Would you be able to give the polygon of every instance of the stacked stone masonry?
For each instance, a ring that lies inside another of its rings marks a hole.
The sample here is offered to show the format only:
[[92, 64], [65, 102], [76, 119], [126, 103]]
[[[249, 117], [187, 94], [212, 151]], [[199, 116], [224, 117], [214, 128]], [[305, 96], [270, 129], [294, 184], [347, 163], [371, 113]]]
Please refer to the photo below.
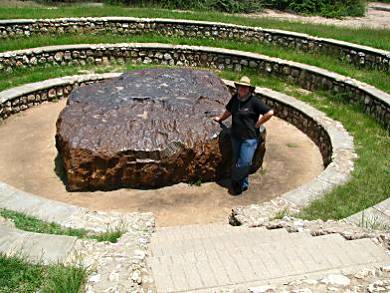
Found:
[[283, 47], [298, 49], [304, 51], [324, 53], [333, 56], [337, 56], [342, 60], [360, 67], [374, 68], [386, 72], [390, 72], [390, 52], [337, 40], [314, 37], [304, 34], [280, 30], [267, 29], [212, 22], [185, 20], [163, 19], [146, 19], [126, 17], [103, 17], [101, 18], [79, 18], [6, 20], [0, 21], [0, 39], [19, 37], [26, 37], [45, 34], [56, 35], [67, 33], [88, 34], [110, 33], [117, 34], [137, 34], [152, 33], [167, 36], [180, 36], [217, 39], [231, 39], [252, 42], [267, 43]]
[[[252, 69], [259, 73], [278, 77], [290, 82], [298, 84], [303, 88], [310, 90], [323, 90], [342, 95], [351, 102], [356, 102], [362, 105], [365, 111], [374, 117], [387, 128], [390, 128], [390, 95], [371, 86], [353, 79], [312, 66], [253, 53], [208, 47], [179, 45], [124, 43], [122, 44], [82, 45], [70, 45], [45, 47], [0, 53], [0, 70], [11, 71], [17, 68], [32, 67], [40, 65], [49, 66], [83, 65], [122, 64], [128, 62], [139, 64], [152, 64], [168, 66], [181, 66], [200, 67], [221, 70], [228, 70], [241, 71], [245, 69]], [[9, 102], [0, 106], [0, 119], [6, 118], [9, 113], [16, 110]], [[18, 107], [25, 107], [26, 102], [22, 102]], [[29, 101], [27, 96], [26, 101], [28, 105], [35, 101]]]
[[268, 105], [274, 109], [278, 117], [290, 123], [295, 126], [307, 135], [318, 147], [322, 155], [324, 164], [326, 167], [332, 160], [332, 146], [329, 135], [325, 129], [316, 121], [306, 113], [296, 108], [289, 107], [289, 105], [284, 103], [279, 100], [273, 99], [272, 96], [266, 95], [260, 92], [258, 95], [263, 98]]

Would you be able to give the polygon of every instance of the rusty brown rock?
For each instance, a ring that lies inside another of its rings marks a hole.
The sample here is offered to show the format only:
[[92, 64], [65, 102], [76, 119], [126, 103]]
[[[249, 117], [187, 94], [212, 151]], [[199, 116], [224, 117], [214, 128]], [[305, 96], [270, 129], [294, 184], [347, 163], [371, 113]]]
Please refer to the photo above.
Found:
[[[119, 77], [102, 83], [84, 86], [75, 90], [70, 94], [67, 105], [58, 118], [57, 123], [56, 145], [65, 167], [68, 190], [108, 190], [122, 187], [145, 188], [155, 188], [182, 182], [189, 182], [197, 180], [212, 181], [229, 176], [232, 156], [229, 132], [211, 119], [222, 112], [230, 97], [230, 92], [220, 79], [211, 72], [187, 69], [148, 69], [127, 72]], [[261, 166], [265, 149], [263, 143], [255, 157], [253, 172]]]

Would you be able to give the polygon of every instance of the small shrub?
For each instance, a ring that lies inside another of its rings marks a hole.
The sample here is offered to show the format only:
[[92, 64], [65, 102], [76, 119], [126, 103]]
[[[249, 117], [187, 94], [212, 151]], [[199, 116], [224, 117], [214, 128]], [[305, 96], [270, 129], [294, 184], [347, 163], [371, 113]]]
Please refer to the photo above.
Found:
[[246, 13], [251, 12], [258, 11], [262, 9], [262, 3], [261, 1], [251, 0], [244, 0], [240, 1], [234, 0], [209, 0], [211, 1], [206, 1], [204, 2], [208, 2], [205, 8], [210, 8], [214, 10], [232, 13], [238, 13], [242, 12]]
[[355, 16], [360, 16], [364, 15], [366, 8], [366, 4], [367, 4], [365, 0], [295, 0], [291, 1], [283, 0], [266, 0], [265, 4], [267, 7], [282, 10], [291, 10], [299, 13], [306, 14], [316, 14], [327, 17]]
[[136, 7], [150, 7], [170, 9], [189, 10], [216, 11], [231, 13], [247, 13], [259, 11], [266, 7], [271, 9], [286, 10], [290, 10], [299, 13], [320, 15], [328, 17], [353, 16], [361, 16], [365, 14], [366, 0], [294, 0], [290, 1], [286, 0], [195, 0], [191, 1], [179, 0], [163, 0], [159, 1], [147, 0], [138, 0], [134, 1], [128, 0], [103, 0], [109, 4], [119, 4]]
[[169, 9], [192, 10], [209, 10], [232, 13], [244, 13], [258, 11], [262, 9], [263, 4], [263, 0], [195, 0], [191, 1], [181, 0], [163, 0], [159, 1], [147, 0], [138, 0], [134, 1], [128, 0], [106, 0], [106, 3], [113, 4], [122, 4], [130, 6], [147, 7], [155, 7]]
[[202, 184], [202, 180], [200, 179], [196, 179], [198, 180], [194, 180], [189, 183], [190, 186], [201, 186]]

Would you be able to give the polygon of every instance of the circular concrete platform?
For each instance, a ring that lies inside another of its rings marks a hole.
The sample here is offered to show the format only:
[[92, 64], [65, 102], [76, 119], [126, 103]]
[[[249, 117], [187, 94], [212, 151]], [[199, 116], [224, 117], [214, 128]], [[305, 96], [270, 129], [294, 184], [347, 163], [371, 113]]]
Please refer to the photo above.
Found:
[[65, 99], [55, 103], [48, 103], [13, 116], [6, 120], [0, 127], [0, 137], [5, 138], [0, 140], [0, 180], [25, 191], [49, 198], [97, 210], [110, 211], [149, 211], [155, 213], [157, 225], [162, 226], [185, 224], [195, 224], [226, 221], [226, 217], [232, 207], [239, 205], [245, 205], [267, 201], [287, 191], [295, 188], [315, 178], [323, 169], [321, 154], [315, 144], [303, 133], [293, 126], [275, 117], [267, 125], [267, 149], [264, 164], [264, 170], [258, 172], [250, 177], [251, 185], [249, 190], [240, 196], [234, 197], [228, 194], [227, 189], [220, 184], [214, 183], [204, 183], [200, 186], [191, 186], [187, 184], [180, 184], [153, 190], [145, 190], [123, 189], [107, 192], [67, 192], [63, 183], [56, 173], [56, 160], [57, 152], [54, 139], [56, 118], [65, 105]]

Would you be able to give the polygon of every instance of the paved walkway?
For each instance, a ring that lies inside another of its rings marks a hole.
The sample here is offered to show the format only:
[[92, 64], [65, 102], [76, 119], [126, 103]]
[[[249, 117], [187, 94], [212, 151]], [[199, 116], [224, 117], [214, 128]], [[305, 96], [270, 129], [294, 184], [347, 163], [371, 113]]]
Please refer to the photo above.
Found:
[[200, 225], [161, 228], [153, 235], [150, 248], [152, 256], [149, 260], [152, 269], [158, 292], [213, 292], [218, 289], [236, 287], [242, 289], [304, 276], [323, 275], [330, 273], [354, 271], [364, 266], [378, 265], [390, 262], [390, 256], [380, 247], [375, 244], [369, 239], [361, 239], [348, 241], [338, 234], [332, 234], [314, 237], [305, 232], [289, 233], [284, 229], [268, 230], [264, 228], [233, 227], [228, 225], [218, 224]]
[[12, 255], [23, 256], [32, 261], [41, 261], [46, 264], [62, 262], [67, 258], [75, 243], [77, 237], [58, 235], [42, 234], [23, 231], [16, 229], [0, 223], [0, 253], [7, 255]]

